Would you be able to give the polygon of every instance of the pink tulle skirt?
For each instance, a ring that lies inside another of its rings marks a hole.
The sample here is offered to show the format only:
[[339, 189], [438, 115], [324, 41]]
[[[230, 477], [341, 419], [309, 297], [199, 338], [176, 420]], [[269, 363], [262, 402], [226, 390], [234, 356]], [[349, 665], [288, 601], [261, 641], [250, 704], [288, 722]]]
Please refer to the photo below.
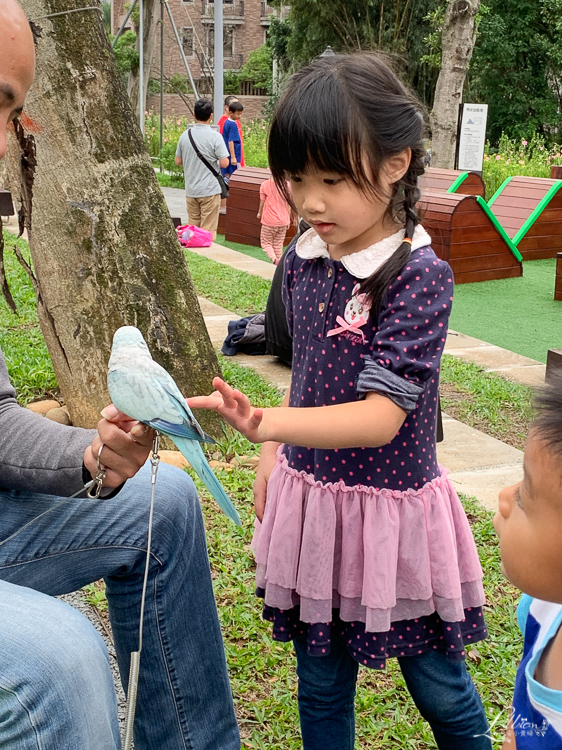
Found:
[[256, 521], [252, 547], [257, 562], [256, 586], [265, 591], [265, 604], [283, 610], [300, 604], [300, 620], [309, 623], [331, 622], [333, 608], [339, 608], [341, 620], [364, 622], [368, 633], [389, 631], [391, 622], [420, 617], [436, 612], [444, 621], [455, 622], [464, 619], [464, 608], [482, 606], [485, 600], [482, 582], [482, 571], [472, 534], [462, 505], [443, 468], [441, 475], [420, 489], [401, 491], [319, 482], [311, 475], [291, 469], [280, 449], [275, 467], [269, 479], [267, 501], [263, 522]]

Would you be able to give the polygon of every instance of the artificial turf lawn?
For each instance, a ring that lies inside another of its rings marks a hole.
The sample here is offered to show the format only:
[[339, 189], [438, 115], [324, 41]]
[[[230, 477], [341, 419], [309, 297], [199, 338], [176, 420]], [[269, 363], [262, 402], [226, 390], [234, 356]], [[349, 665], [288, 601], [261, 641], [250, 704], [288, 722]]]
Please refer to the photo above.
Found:
[[545, 363], [548, 348], [562, 348], [562, 303], [553, 300], [556, 259], [525, 261], [523, 271], [523, 277], [457, 285], [455, 289], [450, 328]]

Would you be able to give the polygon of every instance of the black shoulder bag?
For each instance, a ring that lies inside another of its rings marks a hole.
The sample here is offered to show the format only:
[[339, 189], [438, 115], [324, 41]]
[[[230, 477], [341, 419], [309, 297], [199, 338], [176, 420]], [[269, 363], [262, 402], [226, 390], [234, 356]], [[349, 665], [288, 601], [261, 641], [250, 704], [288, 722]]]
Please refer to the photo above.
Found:
[[221, 198], [224, 199], [229, 197], [229, 188], [220, 172], [216, 171], [202, 155], [196, 145], [192, 136], [191, 129], [188, 129], [188, 136], [197, 156], [205, 165], [217, 179], [220, 189]]

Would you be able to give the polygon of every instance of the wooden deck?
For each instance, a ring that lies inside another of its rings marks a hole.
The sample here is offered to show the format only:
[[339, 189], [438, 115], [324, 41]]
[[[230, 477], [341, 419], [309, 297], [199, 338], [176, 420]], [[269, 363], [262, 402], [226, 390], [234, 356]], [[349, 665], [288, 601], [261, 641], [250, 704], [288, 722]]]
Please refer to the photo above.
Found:
[[433, 191], [426, 191], [422, 196], [419, 206], [422, 223], [432, 238], [432, 246], [437, 255], [450, 264], [457, 284], [522, 276], [522, 264], [516, 248], [496, 220], [481, 196], [476, 196]]
[[485, 198], [485, 186], [481, 176], [474, 172], [446, 169], [441, 169], [429, 167], [419, 179], [419, 186], [422, 193], [426, 191], [434, 192], [438, 191], [467, 194], [472, 195], [479, 195]]
[[490, 200], [489, 205], [494, 214], [520, 252], [524, 260], [531, 260], [556, 257], [557, 253], [562, 250], [562, 180], [519, 176], [515, 176], [507, 179]]

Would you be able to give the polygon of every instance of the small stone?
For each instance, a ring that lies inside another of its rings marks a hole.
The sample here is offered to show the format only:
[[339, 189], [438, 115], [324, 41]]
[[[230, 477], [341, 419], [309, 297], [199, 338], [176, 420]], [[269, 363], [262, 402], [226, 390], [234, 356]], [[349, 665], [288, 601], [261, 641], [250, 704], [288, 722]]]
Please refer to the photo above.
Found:
[[45, 400], [29, 403], [26, 408], [35, 413], [46, 415], [50, 410], [55, 409], [60, 407], [59, 401], [52, 400]]
[[216, 460], [212, 460], [209, 462], [209, 466], [213, 469], [223, 469], [229, 471], [233, 469], [233, 466], [229, 463], [224, 462]]
[[59, 406], [51, 409], [45, 413], [46, 418], [64, 425], [70, 425], [71, 423], [68, 413], [64, 409]]
[[249, 468], [253, 470], [256, 470], [259, 463], [259, 456], [251, 456], [249, 457], [248, 457], [243, 461], [242, 466]]
[[482, 657], [480, 653], [477, 648], [473, 646], [468, 651], [467, 649], [467, 654], [470, 659], [473, 660], [476, 664], [480, 664], [481, 660], [482, 662]]
[[191, 467], [188, 462], [180, 451], [170, 450], [160, 450], [159, 453], [161, 461], [168, 464], [175, 466], [181, 469], [187, 468]]

